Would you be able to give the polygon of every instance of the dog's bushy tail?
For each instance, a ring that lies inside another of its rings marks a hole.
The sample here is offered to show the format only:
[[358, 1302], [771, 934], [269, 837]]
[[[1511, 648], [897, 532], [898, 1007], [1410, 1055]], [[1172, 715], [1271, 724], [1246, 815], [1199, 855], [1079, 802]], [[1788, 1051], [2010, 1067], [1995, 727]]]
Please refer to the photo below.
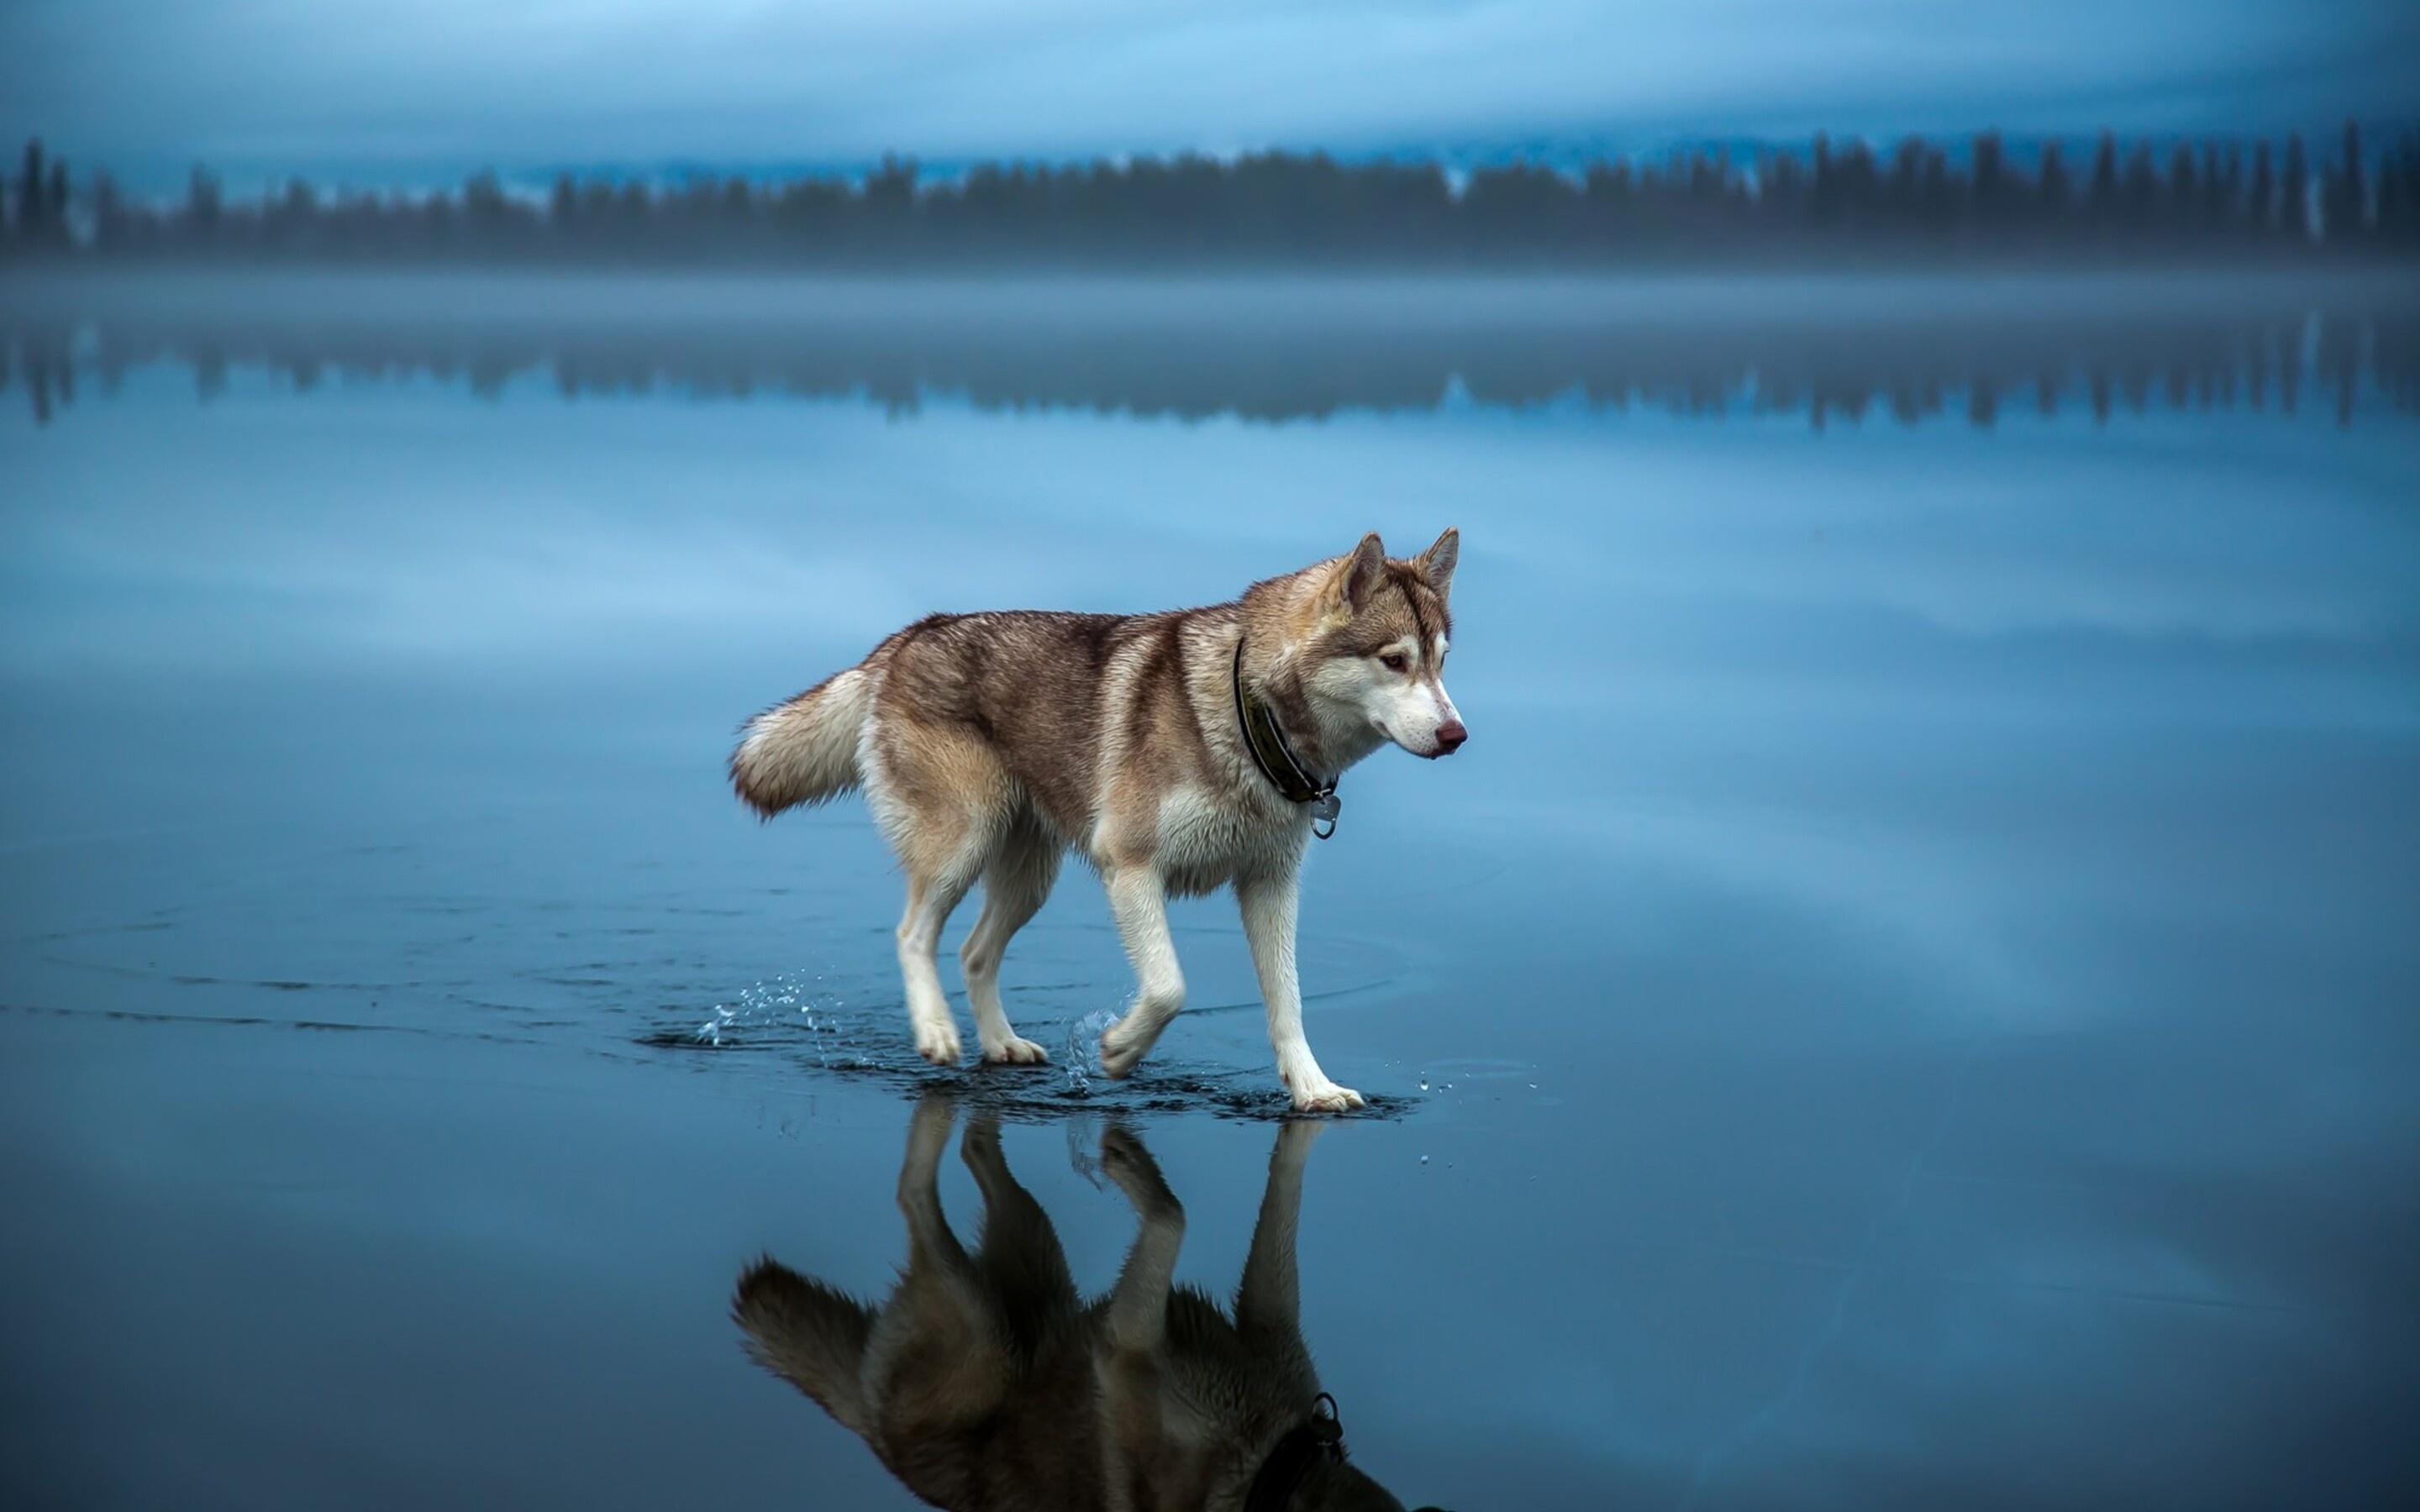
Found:
[[862, 1362], [874, 1320], [868, 1308], [842, 1292], [803, 1276], [769, 1258], [761, 1259], [740, 1278], [732, 1304], [733, 1318], [746, 1335], [745, 1350], [759, 1365], [787, 1381], [825, 1409], [841, 1425], [863, 1436], [872, 1427], [861, 1383]]
[[737, 795], [766, 819], [795, 806], [817, 804], [860, 786], [859, 742], [872, 702], [873, 678], [863, 667], [847, 670], [749, 720], [728, 764]]

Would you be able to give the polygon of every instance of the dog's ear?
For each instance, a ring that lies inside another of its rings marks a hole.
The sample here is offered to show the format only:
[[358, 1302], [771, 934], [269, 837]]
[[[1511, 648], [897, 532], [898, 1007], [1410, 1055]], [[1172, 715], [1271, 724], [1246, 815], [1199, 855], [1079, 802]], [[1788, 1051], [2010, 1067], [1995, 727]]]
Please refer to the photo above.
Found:
[[1459, 534], [1457, 528], [1449, 527], [1413, 563], [1435, 590], [1441, 599], [1449, 597], [1451, 579], [1458, 559]]
[[1364, 609], [1383, 577], [1387, 561], [1383, 542], [1375, 532], [1365, 535], [1352, 553], [1341, 561], [1328, 590], [1331, 611], [1347, 617]]

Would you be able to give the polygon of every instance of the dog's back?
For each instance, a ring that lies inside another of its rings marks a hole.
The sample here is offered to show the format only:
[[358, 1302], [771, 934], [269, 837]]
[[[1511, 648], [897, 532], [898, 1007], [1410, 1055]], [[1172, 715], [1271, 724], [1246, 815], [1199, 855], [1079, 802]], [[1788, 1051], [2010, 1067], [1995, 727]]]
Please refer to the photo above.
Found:
[[[1196, 618], [1233, 613], [1224, 608], [1132, 616], [1041, 611], [930, 615], [892, 635], [861, 664], [752, 719], [731, 763], [736, 789], [762, 814], [820, 801], [865, 783], [867, 755], [908, 782], [940, 780], [954, 795], [981, 793], [1006, 779], [1010, 799], [1046, 823], [1061, 844], [1080, 842], [1097, 816], [1102, 745], [1108, 717], [1146, 728], [1180, 709], [1185, 691], [1176, 677], [1185, 629]], [[927, 752], [960, 747], [960, 760], [935, 763]]]

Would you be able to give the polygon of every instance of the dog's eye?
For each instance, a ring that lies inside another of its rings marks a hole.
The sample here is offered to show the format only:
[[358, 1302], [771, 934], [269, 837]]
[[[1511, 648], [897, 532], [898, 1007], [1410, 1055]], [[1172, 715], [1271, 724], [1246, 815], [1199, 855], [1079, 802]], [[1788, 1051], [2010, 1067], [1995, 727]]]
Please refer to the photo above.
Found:
[[1394, 673], [1403, 673], [1408, 670], [1409, 662], [1405, 655], [1399, 652], [1386, 652], [1378, 657], [1384, 667]]

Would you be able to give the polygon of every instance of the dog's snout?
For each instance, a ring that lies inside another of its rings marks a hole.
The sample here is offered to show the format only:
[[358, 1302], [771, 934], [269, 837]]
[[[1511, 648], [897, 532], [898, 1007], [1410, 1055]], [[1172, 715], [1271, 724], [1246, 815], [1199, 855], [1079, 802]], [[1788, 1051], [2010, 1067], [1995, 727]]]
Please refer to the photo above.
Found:
[[1450, 754], [1463, 745], [1467, 737], [1466, 727], [1456, 717], [1447, 721], [1438, 727], [1435, 737], [1440, 754]]

